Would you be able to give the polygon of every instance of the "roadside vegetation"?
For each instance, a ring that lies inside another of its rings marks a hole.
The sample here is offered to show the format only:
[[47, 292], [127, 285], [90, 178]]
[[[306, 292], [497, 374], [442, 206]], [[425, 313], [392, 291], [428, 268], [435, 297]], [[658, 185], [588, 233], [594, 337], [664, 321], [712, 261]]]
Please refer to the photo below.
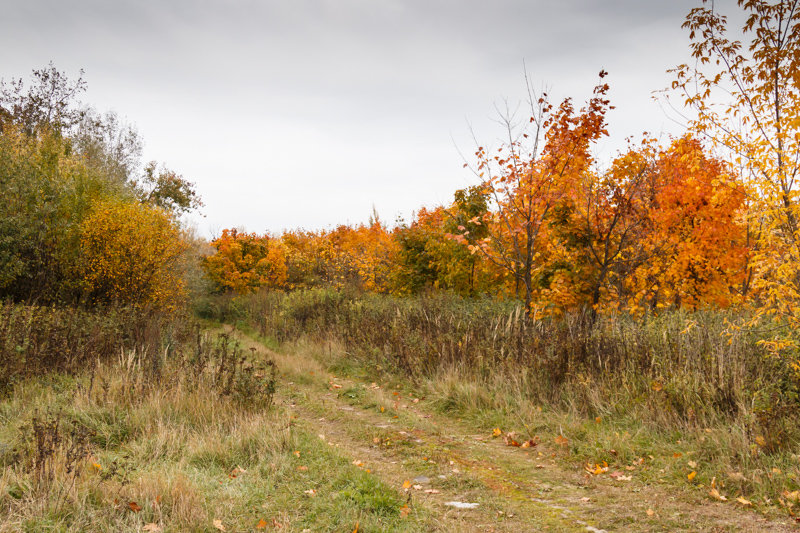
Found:
[[475, 185], [454, 192], [452, 203], [424, 208], [391, 228], [374, 212], [367, 224], [270, 235], [229, 228], [208, 242], [196, 236], [184, 216], [203, 206], [193, 184], [162, 164], [141, 162], [142, 141], [134, 128], [79, 101], [87, 85], [49, 66], [33, 72], [32, 79], [0, 82], [0, 513], [0, 531], [515, 531], [792, 530], [800, 518], [800, 212], [796, 181], [800, 164], [800, 104], [796, 73], [800, 65], [800, 0], [737, 3], [748, 19], [739, 32], [706, 1], [686, 17], [695, 67], [679, 65], [665, 99], [678, 98], [686, 111], [686, 135], [663, 142], [644, 134], [603, 167], [593, 156], [613, 110], [608, 73], [601, 71], [590, 98], [581, 106], [531, 91], [525, 116], [501, 116], [508, 143], [477, 149], [466, 165], [475, 173]]

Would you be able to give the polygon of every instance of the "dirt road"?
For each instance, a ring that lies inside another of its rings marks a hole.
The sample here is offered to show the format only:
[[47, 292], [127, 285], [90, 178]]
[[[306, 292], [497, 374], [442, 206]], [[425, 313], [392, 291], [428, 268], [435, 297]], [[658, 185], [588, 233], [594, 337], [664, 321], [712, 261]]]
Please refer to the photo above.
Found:
[[290, 354], [277, 353], [239, 332], [235, 333], [245, 348], [276, 360], [282, 375], [277, 401], [291, 413], [294, 424], [318, 436], [321, 445], [330, 446], [404, 495], [408, 505], [400, 512], [421, 512], [430, 515], [429, 528], [436, 531], [591, 531], [696, 531], [787, 532], [800, 530], [789, 520], [769, 520], [752, 511], [709, 499], [704, 491], [683, 491], [638, 480], [636, 470], [617, 472], [617, 476], [589, 474], [578, 461], [571, 462], [567, 446], [559, 446], [551, 436], [542, 436], [528, 447], [507, 446], [502, 436], [495, 438], [490, 430], [476, 428], [436, 411], [424, 398], [416, 397], [412, 388], [393, 388], [381, 383], [334, 375], [317, 359], [300, 351]]

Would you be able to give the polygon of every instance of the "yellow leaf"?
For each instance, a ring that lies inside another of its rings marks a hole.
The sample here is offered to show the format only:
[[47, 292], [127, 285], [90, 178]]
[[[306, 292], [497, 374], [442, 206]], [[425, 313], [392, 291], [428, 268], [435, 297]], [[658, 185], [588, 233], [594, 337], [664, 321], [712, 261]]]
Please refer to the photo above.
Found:
[[787, 500], [796, 502], [800, 502], [800, 490], [796, 490], [792, 492], [784, 491], [782, 494]]
[[752, 502], [740, 496], [736, 498], [736, 501], [745, 506], [752, 506]]
[[723, 495], [719, 493], [718, 489], [714, 488], [713, 488], [708, 492], [711, 497], [720, 501], [727, 501], [727, 498]]
[[766, 446], [766, 441], [764, 437], [762, 436], [757, 436], [755, 439], [756, 442], [759, 446], [764, 447]]
[[266, 528], [268, 524], [264, 519], [260, 519], [256, 526], [256, 529], [264, 529]]
[[696, 471], [693, 471], [687, 475], [688, 480], [691, 481], [696, 477]]
[[406, 479], [403, 483], [402, 488], [404, 489], [408, 489], [412, 486], [411, 481], [407, 480]]
[[357, 522], [352, 533], [358, 533], [359, 529], [359, 526], [360, 522]]
[[502, 436], [502, 430], [499, 428], [494, 428], [492, 432], [492, 436], [495, 437], [499, 437], [501, 434]]

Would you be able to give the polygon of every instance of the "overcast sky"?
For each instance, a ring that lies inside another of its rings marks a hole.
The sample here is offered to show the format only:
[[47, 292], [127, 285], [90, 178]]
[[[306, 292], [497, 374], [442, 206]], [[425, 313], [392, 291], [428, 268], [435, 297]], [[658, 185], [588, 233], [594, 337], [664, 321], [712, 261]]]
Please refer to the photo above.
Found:
[[459, 149], [468, 157], [474, 150], [470, 126], [482, 144], [495, 145], [501, 133], [495, 121], [495, 105], [507, 99], [514, 104], [524, 97], [523, 60], [535, 86], [548, 85], [554, 97], [574, 96], [580, 102], [591, 92], [601, 68], [608, 70], [613, 110], [609, 117], [611, 139], [598, 148], [600, 158], [609, 158], [628, 135], [680, 133], [652, 98], [652, 91], [666, 87], [671, 79], [664, 71], [688, 59], [688, 35], [680, 26], [686, 14], [700, 0], [227, 0], [93, 0], [2, 0], [0, 7], [0, 78], [25, 77], [50, 61], [74, 78], [83, 67], [89, 88], [84, 100], [101, 110], [113, 110], [136, 125], [145, 141], [145, 160], [159, 160], [195, 183], [206, 205], [196, 225], [206, 238], [223, 228], [236, 226], [259, 232], [298, 227], [313, 229], [366, 221], [374, 205], [384, 220], [409, 217], [416, 208], [450, 201], [453, 191], [475, 182], [463, 164]]

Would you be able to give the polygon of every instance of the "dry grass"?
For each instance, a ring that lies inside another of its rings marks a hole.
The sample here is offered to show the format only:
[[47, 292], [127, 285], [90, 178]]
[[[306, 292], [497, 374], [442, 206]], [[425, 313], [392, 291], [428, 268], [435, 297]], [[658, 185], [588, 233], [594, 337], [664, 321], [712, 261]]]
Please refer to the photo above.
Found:
[[[89, 368], [67, 374], [53, 372], [16, 380], [12, 393], [0, 402], [0, 531], [140, 531], [149, 523], [164, 531], [218, 531], [214, 523], [218, 520], [230, 531], [253, 530], [260, 520], [286, 531], [351, 528], [359, 521], [368, 531], [416, 530], [419, 522], [400, 519], [401, 497], [327, 447], [321, 449], [317, 437], [297, 427], [284, 408], [272, 405], [277, 379], [273, 362], [244, 350], [226, 335], [194, 333], [181, 342], [148, 353], [145, 349], [124, 349], [95, 361]], [[325, 497], [311, 497], [303, 492], [312, 488]], [[337, 496], [344, 487], [350, 496]]]

